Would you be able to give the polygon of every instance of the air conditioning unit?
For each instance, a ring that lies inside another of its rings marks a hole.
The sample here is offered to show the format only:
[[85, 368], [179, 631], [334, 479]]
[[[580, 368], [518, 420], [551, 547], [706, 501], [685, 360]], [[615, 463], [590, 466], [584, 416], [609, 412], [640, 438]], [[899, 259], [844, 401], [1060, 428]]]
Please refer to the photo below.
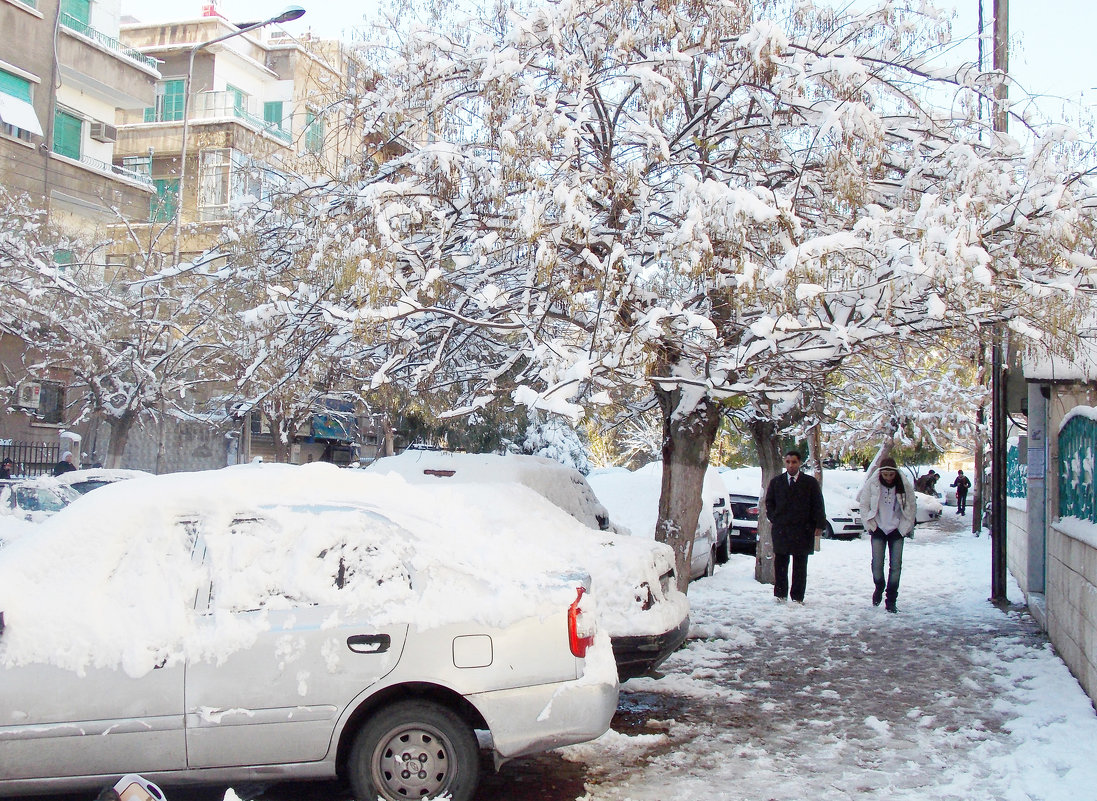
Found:
[[41, 384], [37, 382], [25, 382], [19, 386], [17, 404], [19, 407], [38, 410], [41, 402]]
[[116, 126], [101, 122], [93, 121], [90, 127], [90, 134], [91, 138], [97, 141], [107, 143], [112, 143], [117, 141], [117, 130]]

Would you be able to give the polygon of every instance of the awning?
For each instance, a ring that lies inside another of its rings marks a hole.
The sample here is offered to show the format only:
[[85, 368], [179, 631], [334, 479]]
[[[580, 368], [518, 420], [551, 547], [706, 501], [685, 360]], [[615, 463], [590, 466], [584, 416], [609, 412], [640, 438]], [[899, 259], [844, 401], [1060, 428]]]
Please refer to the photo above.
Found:
[[30, 132], [39, 136], [44, 136], [43, 131], [32, 105], [25, 101], [6, 94], [0, 93], [0, 119], [5, 123]]

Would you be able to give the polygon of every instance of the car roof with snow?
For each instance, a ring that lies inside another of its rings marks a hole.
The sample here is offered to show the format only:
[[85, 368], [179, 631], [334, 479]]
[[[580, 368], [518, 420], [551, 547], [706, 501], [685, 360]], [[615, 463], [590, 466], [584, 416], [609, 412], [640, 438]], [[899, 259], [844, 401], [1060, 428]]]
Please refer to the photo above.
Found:
[[367, 467], [367, 471], [396, 473], [418, 483], [447, 479], [459, 482], [512, 482], [528, 486], [591, 528], [606, 530], [611, 526], [609, 513], [578, 470], [544, 457], [516, 454], [473, 454], [431, 450], [410, 449], [398, 455], [377, 459]]

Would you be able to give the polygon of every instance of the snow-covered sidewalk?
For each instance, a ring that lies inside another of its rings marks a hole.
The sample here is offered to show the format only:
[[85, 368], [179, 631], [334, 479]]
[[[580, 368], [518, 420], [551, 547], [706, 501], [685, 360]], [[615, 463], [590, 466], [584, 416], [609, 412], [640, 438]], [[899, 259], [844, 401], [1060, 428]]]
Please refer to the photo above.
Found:
[[[1097, 719], [1090, 701], [1026, 613], [1001, 611], [989, 604], [990, 539], [970, 534], [970, 521], [947, 507], [942, 520], [920, 526], [906, 548], [898, 616], [870, 604], [869, 539], [850, 542], [824, 541], [822, 552], [811, 559], [806, 604], [777, 603], [768, 586], [754, 582], [752, 557], [739, 556], [690, 588], [693, 624], [689, 646], [665, 663], [665, 679], [637, 679], [623, 686], [621, 712], [613, 730], [594, 743], [563, 749], [564, 757], [586, 767], [586, 801], [740, 799], [780, 801], [840, 799], [1058, 801], [1096, 797], [1097, 769], [1090, 750], [1097, 739]], [[1024, 597], [1013, 584], [1009, 600], [1020, 604]]]

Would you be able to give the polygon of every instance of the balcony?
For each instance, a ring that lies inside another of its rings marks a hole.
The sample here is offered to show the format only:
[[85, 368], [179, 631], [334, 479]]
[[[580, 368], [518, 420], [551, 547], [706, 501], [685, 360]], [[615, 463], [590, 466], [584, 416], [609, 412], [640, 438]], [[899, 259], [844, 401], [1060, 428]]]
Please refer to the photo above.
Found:
[[238, 94], [225, 91], [196, 92], [191, 98], [190, 109], [190, 119], [192, 123], [201, 120], [214, 120], [235, 119], [258, 131], [268, 134], [288, 145], [293, 141], [291, 131], [282, 128], [280, 124], [268, 122], [259, 117], [247, 106], [240, 103]]
[[61, 25], [79, 34], [116, 53], [153, 70], [157, 70], [158, 60], [142, 54], [138, 51], [107, 35], [89, 26], [67, 13], [62, 13], [60, 21]]

